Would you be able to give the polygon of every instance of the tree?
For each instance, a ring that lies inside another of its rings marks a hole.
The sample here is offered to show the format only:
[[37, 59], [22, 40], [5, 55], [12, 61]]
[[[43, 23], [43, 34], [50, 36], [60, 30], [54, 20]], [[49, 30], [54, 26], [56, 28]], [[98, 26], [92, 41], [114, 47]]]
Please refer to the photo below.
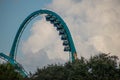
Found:
[[88, 63], [89, 70], [90, 69], [92, 70], [90, 72], [93, 79], [102, 80], [119, 80], [120, 78], [119, 71], [118, 67], [119, 68], [118, 64], [117, 63], [118, 57], [116, 56], [110, 56], [110, 54], [106, 54], [102, 53], [100, 54], [95, 56], [90, 58], [90, 59]]
[[32, 80], [63, 80], [64, 78], [65, 73], [64, 72], [64, 68], [63, 70], [64, 67], [60, 65], [55, 65], [57, 64], [53, 65], [54, 64], [50, 65], [47, 65], [49, 66], [42, 68], [44, 69], [37, 69], [37, 71], [32, 77], [31, 76]]
[[4, 64], [0, 64], [0, 80], [23, 80], [24, 79], [16, 70], [15, 72], [15, 68], [9, 63], [2, 63]]
[[120, 78], [120, 64], [118, 67], [118, 57], [116, 56], [110, 56], [110, 54], [100, 53], [102, 54], [96, 55], [92, 57], [88, 60], [87, 60], [83, 57], [82, 57], [79, 59], [73, 62], [68, 62], [63, 65], [58, 64], [52, 65], [54, 64], [50, 65], [49, 65], [41, 69], [38, 68], [36, 73], [32, 75], [31, 80], [119, 80]]

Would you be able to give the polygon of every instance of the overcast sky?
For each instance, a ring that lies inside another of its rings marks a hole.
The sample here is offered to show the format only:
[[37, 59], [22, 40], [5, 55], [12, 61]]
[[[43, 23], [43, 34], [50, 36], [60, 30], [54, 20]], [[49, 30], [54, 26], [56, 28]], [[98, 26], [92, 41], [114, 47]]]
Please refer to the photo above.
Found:
[[[0, 27], [0, 51], [7, 53], [5, 54], [9, 53], [9, 51], [11, 47], [13, 39], [18, 28], [21, 23], [28, 15], [34, 11], [41, 9], [47, 9], [51, 10], [55, 12], [61, 16], [68, 26], [71, 32], [77, 51], [78, 57], [83, 56], [88, 59], [91, 55], [92, 56], [101, 52], [114, 54], [120, 57], [120, 27], [120, 0], [40, 0], [42, 1], [36, 0], [37, 1], [31, 0], [32, 1], [26, 0], [27, 1], [21, 0], [12, 0], [10, 1], [6, 0], [2, 0], [0, 3], [1, 14], [0, 17], [1, 17], [0, 22], [1, 26]], [[17, 59], [23, 66], [27, 71], [33, 71], [38, 67], [53, 63], [59, 63], [57, 62], [63, 63], [69, 60], [69, 53], [64, 52], [63, 49], [62, 42], [59, 37], [58, 33], [53, 26], [53, 25], [48, 22], [45, 21], [44, 16], [45, 15], [41, 15], [41, 18], [35, 20], [28, 25], [29, 28], [26, 29], [25, 32], [22, 37], [19, 48]]]

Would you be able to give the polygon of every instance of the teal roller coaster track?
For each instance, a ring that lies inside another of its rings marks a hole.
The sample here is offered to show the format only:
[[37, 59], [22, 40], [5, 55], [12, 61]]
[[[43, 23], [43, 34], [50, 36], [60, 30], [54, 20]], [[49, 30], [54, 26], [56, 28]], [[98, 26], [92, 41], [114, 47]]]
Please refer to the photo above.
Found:
[[21, 65], [17, 62], [15, 58], [17, 53], [17, 50], [19, 43], [21, 37], [23, 32], [27, 25], [31, 20], [39, 15], [44, 14], [46, 14], [45, 19], [46, 17], [46, 21], [48, 21], [56, 27], [57, 31], [59, 31], [59, 35], [61, 36], [61, 40], [63, 40], [64, 51], [67, 51], [71, 53], [71, 60], [73, 61], [77, 59], [77, 55], [75, 47], [73, 42], [72, 37], [68, 28], [66, 24], [61, 17], [54, 12], [47, 10], [39, 10], [37, 11], [36, 11], [32, 13], [23, 21], [18, 30], [14, 39], [13, 44], [11, 48], [9, 56], [5, 55], [4, 53], [0, 53], [0, 58], [1, 58], [7, 61], [13, 65], [14, 67], [15, 65], [16, 70], [20, 72], [24, 77], [27, 77], [28, 75], [27, 73], [22, 66], [23, 65]]

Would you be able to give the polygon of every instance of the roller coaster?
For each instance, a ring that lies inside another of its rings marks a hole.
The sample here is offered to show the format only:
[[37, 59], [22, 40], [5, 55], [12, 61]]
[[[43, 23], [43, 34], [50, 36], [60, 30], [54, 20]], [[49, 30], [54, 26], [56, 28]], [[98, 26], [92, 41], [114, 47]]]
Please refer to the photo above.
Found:
[[61, 40], [63, 40], [64, 51], [66, 52], [70, 52], [71, 56], [71, 58], [72, 62], [77, 59], [77, 54], [74, 44], [74, 42], [73, 42], [71, 34], [66, 24], [60, 16], [54, 12], [53, 12], [49, 10], [39, 10], [37, 11], [36, 11], [32, 13], [23, 21], [18, 30], [14, 39], [10, 52], [9, 56], [3, 53], [0, 53], [0, 58], [5, 60], [9, 62], [9, 63], [13, 65], [18, 72], [25, 77], [28, 77], [28, 75], [24, 68], [23, 69], [22, 65], [19, 64], [16, 60], [17, 51], [19, 43], [21, 37], [23, 32], [27, 26], [30, 21], [36, 17], [42, 14], [47, 14], [45, 15], [46, 21], [49, 21], [52, 25], [53, 23], [53, 25], [59, 33]]

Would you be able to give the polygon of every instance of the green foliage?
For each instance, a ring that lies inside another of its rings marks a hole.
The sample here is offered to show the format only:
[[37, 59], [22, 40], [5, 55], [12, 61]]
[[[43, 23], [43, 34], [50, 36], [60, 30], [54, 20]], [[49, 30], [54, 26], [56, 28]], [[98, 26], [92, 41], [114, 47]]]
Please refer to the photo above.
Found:
[[116, 56], [109, 56], [109, 54], [100, 54], [96, 56], [90, 58], [88, 65], [91, 70], [91, 74], [92, 78], [99, 80], [119, 80], [120, 79], [120, 75], [118, 74], [120, 74], [119, 69], [120, 71], [120, 66], [119, 68], [117, 63], [118, 57]]
[[60, 65], [54, 64], [56, 65], [51, 64], [53, 65], [48, 65], [48, 66], [41, 69], [37, 69], [37, 72], [31, 76], [31, 80], [119, 80], [120, 78], [120, 67], [117, 62], [118, 58], [117, 56], [111, 56], [108, 54], [101, 53], [101, 54], [95, 56], [90, 58], [91, 59], [87, 60], [83, 57], [80, 58], [82, 59], [79, 59], [71, 63], [72, 62], [68, 62], [63, 65], [58, 64]]
[[52, 65], [54, 64], [52, 64], [42, 68], [43, 69], [40, 69], [38, 68], [35, 74], [30, 74], [32, 75], [28, 78], [30, 79], [25, 79], [17, 72], [13, 66], [8, 63], [6, 63], [0, 64], [0, 80], [120, 80], [120, 64], [118, 64], [118, 57], [116, 56], [111, 56], [110, 54], [106, 54], [102, 53], [98, 55], [96, 55], [92, 57], [88, 60], [87, 60], [83, 57], [82, 57], [79, 59], [73, 62], [68, 62], [63, 65], [57, 64]]
[[37, 72], [32, 76], [33, 80], [57, 80], [58, 79], [63, 80], [65, 75], [64, 67], [60, 65], [48, 65], [48, 67], [44, 67], [43, 69], [37, 69]]
[[2, 63], [4, 64], [0, 64], [0, 80], [23, 80], [23, 78], [16, 70], [15, 72], [15, 68], [10, 64], [8, 63]]

